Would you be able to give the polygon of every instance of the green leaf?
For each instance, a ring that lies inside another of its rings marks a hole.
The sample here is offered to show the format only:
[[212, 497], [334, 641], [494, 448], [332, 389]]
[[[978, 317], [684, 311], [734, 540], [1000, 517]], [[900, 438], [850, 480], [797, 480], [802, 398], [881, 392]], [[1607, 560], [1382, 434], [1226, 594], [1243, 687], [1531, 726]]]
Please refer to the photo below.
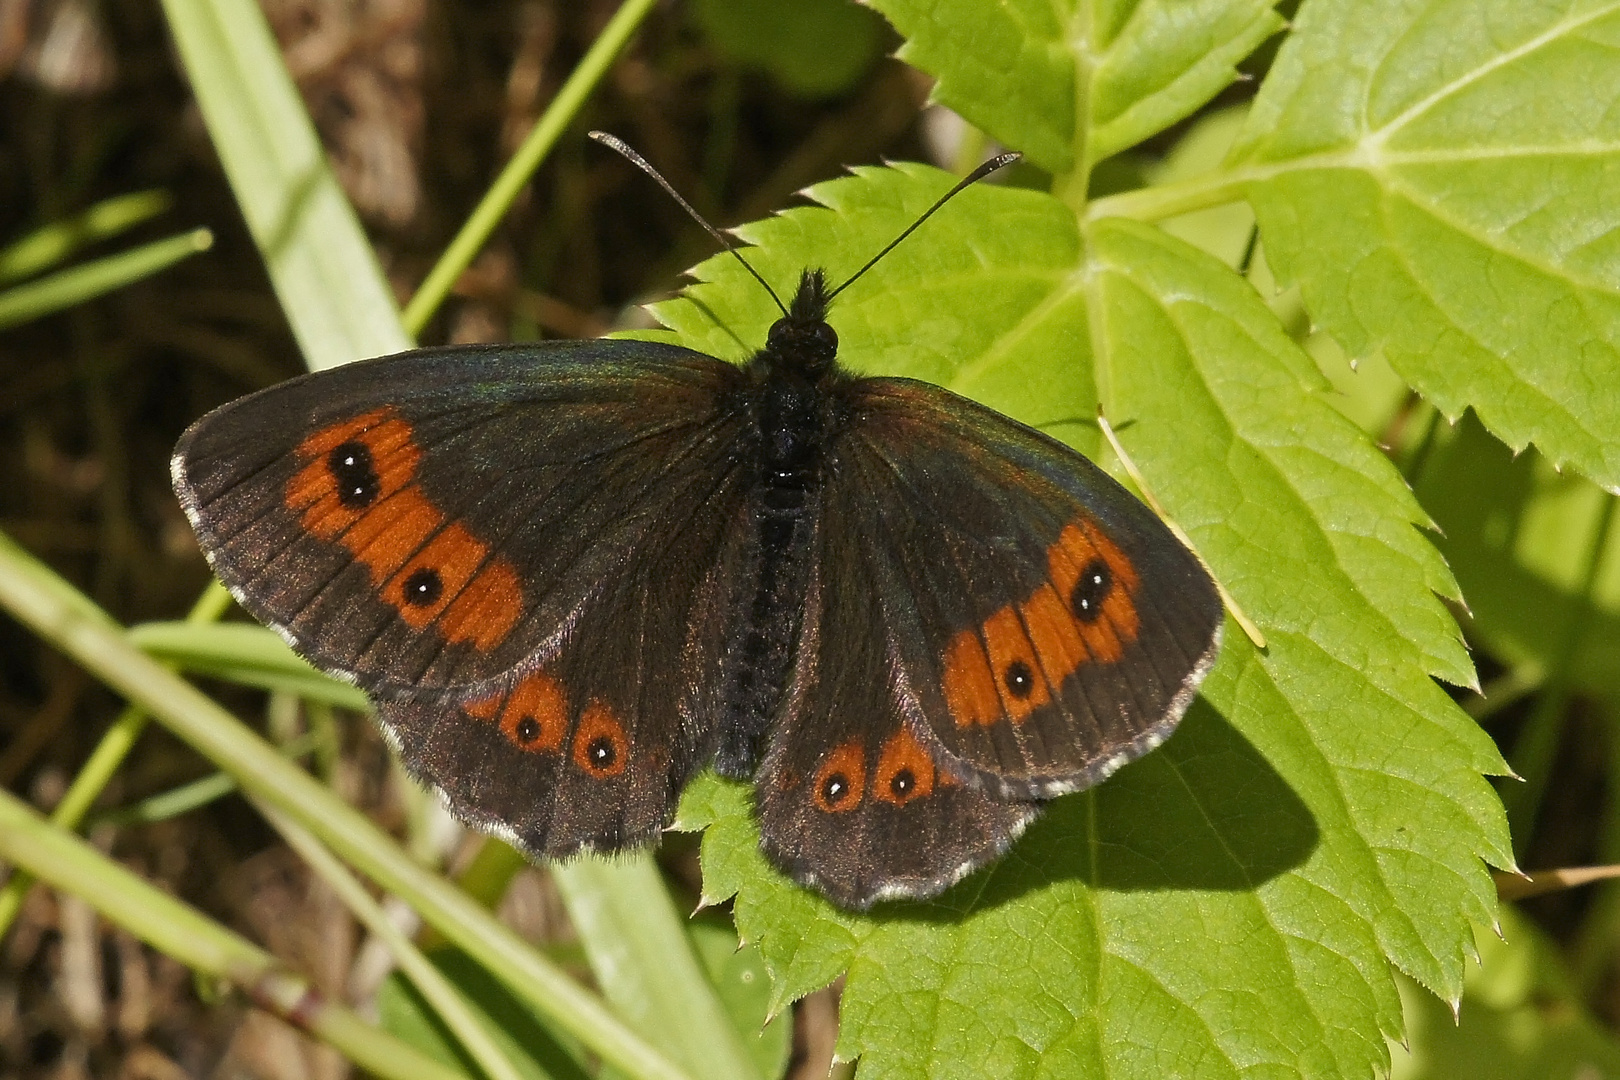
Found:
[[[1453, 430], [1442, 432], [1417, 482], [1417, 493], [1444, 533], [1436, 542], [1456, 574], [1470, 607], [1470, 631], [1496, 659], [1513, 666], [1526, 665], [1544, 675], [1563, 662], [1565, 676], [1583, 693], [1614, 700], [1620, 693], [1614, 674], [1620, 667], [1620, 536], [1611, 531], [1592, 596], [1582, 597], [1582, 574], [1605, 503], [1613, 497], [1577, 474], [1557, 472], [1543, 456], [1532, 452], [1517, 455], [1487, 433], [1469, 413]], [[1571, 655], [1560, 658], [1560, 648], [1578, 616], [1585, 619]]]
[[1516, 449], [1533, 442], [1556, 464], [1572, 465], [1610, 489], [1620, 486], [1620, 231], [1620, 211], [1608, 196], [1620, 158], [1620, 67], [1612, 45], [1620, 29], [1620, 5], [1611, 0], [1313, 0], [1305, 5], [1260, 94], [1232, 160], [1261, 221], [1268, 256], [1281, 281], [1301, 284], [1309, 311], [1356, 358], [1382, 351], [1400, 374], [1452, 419], [1471, 406], [1494, 433]]
[[1409, 1024], [1410, 1051], [1396, 1047], [1391, 1080], [1565, 1080], [1620, 1075], [1620, 1042], [1586, 1012], [1556, 947], [1536, 926], [1509, 907], [1503, 910], [1502, 937], [1488, 931], [1479, 935], [1481, 965], [1470, 970], [1460, 1011], [1455, 1018], [1447, 1007], [1408, 984], [1401, 985]]
[[1229, 85], [1236, 77], [1236, 65], [1283, 25], [1270, 0], [1117, 0], [1093, 4], [1094, 71], [1089, 111], [1091, 160], [1099, 160], [1136, 144], [1189, 115]]
[[[706, 777], [683, 800], [680, 827], [702, 827], [706, 897], [735, 896], [738, 929], [760, 947], [784, 1001], [847, 971], [839, 1049], [869, 1076], [1235, 1075], [1262, 1061], [1291, 1076], [1362, 1076], [1387, 1061], [1383, 1037], [1401, 1026], [1390, 961], [1450, 999], [1460, 993], [1470, 920], [1491, 921], [1495, 892], [1480, 860], [1511, 861], [1500, 805], [1480, 773], [1503, 768], [1492, 744], [1430, 679], [1472, 682], [1472, 668], [1437, 593], [1455, 596], [1456, 584], [1418, 527], [1428, 521], [1392, 466], [1327, 400], [1326, 382], [1249, 286], [1214, 259], [1149, 227], [1108, 219], [1082, 228], [1066, 205], [1041, 193], [984, 186], [970, 190], [840, 299], [831, 316], [846, 363], [859, 370], [930, 378], [1094, 451], [1096, 403], [1102, 401], [1148, 482], [1271, 641], [1261, 654], [1235, 631], [1178, 735], [1094, 791], [1058, 800], [1005, 859], [927, 904], [886, 904], [866, 916], [840, 912], [771, 871], [760, 856], [746, 788]], [[765, 278], [786, 287], [806, 261], [841, 279], [938, 196], [950, 179], [932, 169], [904, 164], [815, 187], [810, 196], [827, 208], [798, 209], [740, 230]], [[655, 313], [690, 346], [737, 356], [761, 339], [775, 309], [756, 284], [720, 258], [699, 266], [690, 299], [659, 304]]]
[[740, 63], [765, 70], [790, 91], [810, 98], [838, 95], [851, 88], [879, 55], [881, 23], [869, 12], [849, 0], [794, 0], [793, 4], [772, 0], [700, 0], [692, 7], [695, 18], [718, 49]]
[[1013, 0], [993, 5], [963, 0], [871, 0], [908, 39], [897, 55], [938, 78], [932, 96], [1052, 173], [1065, 174], [1127, 148], [1195, 111], [1235, 78], [1235, 65], [1282, 24], [1272, 10], [1274, 0], [1106, 0], [1090, 3]]

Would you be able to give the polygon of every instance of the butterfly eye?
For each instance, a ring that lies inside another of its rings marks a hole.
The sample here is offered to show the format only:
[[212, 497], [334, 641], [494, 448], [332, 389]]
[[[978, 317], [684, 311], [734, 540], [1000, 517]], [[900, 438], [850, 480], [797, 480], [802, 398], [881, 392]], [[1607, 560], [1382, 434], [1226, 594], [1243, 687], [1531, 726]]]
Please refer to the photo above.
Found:
[[1071, 606], [1077, 618], [1086, 623], [1094, 622], [1102, 613], [1102, 606], [1112, 589], [1112, 575], [1107, 563], [1101, 557], [1088, 562], [1083, 569], [1071, 593]]
[[767, 349], [778, 354], [794, 354], [802, 360], [811, 361], [813, 367], [819, 368], [831, 364], [835, 358], [838, 345], [838, 335], [826, 322], [791, 318], [782, 318], [773, 323], [767, 338]]
[[794, 337], [794, 324], [789, 318], [782, 318], [774, 321], [768, 332], [767, 339], [767, 348], [777, 350], [787, 347]]

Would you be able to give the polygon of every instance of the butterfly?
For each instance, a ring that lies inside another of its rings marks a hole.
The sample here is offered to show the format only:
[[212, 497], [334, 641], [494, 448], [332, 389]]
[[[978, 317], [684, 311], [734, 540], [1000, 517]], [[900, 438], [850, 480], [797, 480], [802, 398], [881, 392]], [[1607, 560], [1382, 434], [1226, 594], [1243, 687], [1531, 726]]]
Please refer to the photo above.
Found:
[[653, 843], [687, 782], [703, 767], [752, 783], [763, 854], [785, 874], [850, 910], [890, 898], [928, 898], [1004, 853], [1049, 798], [1088, 787], [1162, 742], [1177, 724], [1219, 649], [1223, 609], [1211, 576], [1160, 520], [1105, 472], [1059, 441], [944, 389], [910, 379], [857, 377], [840, 368], [825, 273], [807, 269], [760, 351], [740, 365], [668, 343], [614, 340], [429, 348], [306, 375], [236, 400], [199, 419], [181, 438], [172, 461], [173, 484], [212, 568], [245, 608], [314, 664], [362, 687], [403, 762], [465, 821], [542, 858]]

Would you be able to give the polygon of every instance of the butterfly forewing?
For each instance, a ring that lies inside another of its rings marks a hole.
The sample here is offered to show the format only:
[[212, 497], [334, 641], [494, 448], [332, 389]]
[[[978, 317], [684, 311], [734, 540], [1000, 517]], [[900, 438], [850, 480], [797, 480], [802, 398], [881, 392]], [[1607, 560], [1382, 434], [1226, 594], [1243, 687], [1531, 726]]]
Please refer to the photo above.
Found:
[[1220, 600], [1205, 570], [1150, 511], [1094, 465], [1047, 437], [935, 386], [908, 381], [873, 379], [856, 384], [854, 407], [862, 418], [833, 448], [832, 485], [855, 484], [869, 491], [869, 544], [881, 566], [883, 611], [934, 745], [967, 770], [973, 782], [1005, 798], [1047, 797], [1088, 786], [1162, 741], [1174, 727], [1217, 651], [1222, 616]]
[[528, 348], [426, 350], [307, 376], [242, 399], [204, 418], [182, 438], [174, 459], [175, 485], [217, 573], [254, 615], [277, 628], [316, 665], [346, 674], [383, 698], [433, 698], [446, 688], [490, 682], [556, 648], [581, 601], [616, 569], [683, 493], [715, 488], [733, 463], [741, 420], [721, 405], [738, 369], [710, 357], [664, 344], [589, 342]]

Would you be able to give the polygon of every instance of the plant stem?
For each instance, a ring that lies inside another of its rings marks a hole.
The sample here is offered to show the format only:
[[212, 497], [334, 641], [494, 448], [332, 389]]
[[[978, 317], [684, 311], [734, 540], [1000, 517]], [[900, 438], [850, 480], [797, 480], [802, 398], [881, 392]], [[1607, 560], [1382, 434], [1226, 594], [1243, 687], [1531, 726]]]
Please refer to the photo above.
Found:
[[139, 878], [77, 837], [50, 825], [8, 792], [0, 791], [0, 856], [31, 871], [56, 888], [84, 898], [111, 921], [202, 975], [234, 983], [256, 1004], [330, 1044], [370, 1074], [403, 1080], [466, 1080], [463, 1075], [428, 1058], [415, 1049], [372, 1027], [348, 1010], [320, 994], [309, 982], [251, 943]]
[[607, 1062], [635, 1078], [679, 1080], [687, 1076], [626, 1026], [605, 1006], [452, 885], [415, 863], [370, 821], [242, 726], [214, 701], [131, 645], [113, 620], [42, 563], [0, 533], [0, 606], [155, 718], [236, 779], [245, 792], [276, 807], [320, 837], [329, 847], [388, 891], [396, 893], [524, 999], [529, 1001]]
[[1593, 607], [1591, 599], [1615, 514], [1617, 495], [1606, 496], [1591, 535], [1582, 577], [1570, 615], [1551, 663], [1541, 696], [1516, 743], [1509, 763], [1523, 783], [1508, 783], [1503, 789], [1503, 800], [1507, 813], [1516, 856], [1523, 853], [1533, 831], [1564, 730], [1571, 693], [1570, 671], [1588, 625]]
[[541, 163], [653, 6], [656, 0], [625, 0], [590, 48], [408, 303], [400, 319], [411, 336], [418, 336]]
[[[149, 720], [148, 713], [136, 706], [125, 707], [102, 738], [50, 815], [51, 824], [68, 831], [76, 829], [132, 749]], [[0, 939], [4, 937], [18, 914], [34, 878], [20, 869], [0, 889]], [[232, 600], [223, 587], [214, 581], [202, 594], [187, 617], [187, 623], [199, 624], [217, 621]]]

